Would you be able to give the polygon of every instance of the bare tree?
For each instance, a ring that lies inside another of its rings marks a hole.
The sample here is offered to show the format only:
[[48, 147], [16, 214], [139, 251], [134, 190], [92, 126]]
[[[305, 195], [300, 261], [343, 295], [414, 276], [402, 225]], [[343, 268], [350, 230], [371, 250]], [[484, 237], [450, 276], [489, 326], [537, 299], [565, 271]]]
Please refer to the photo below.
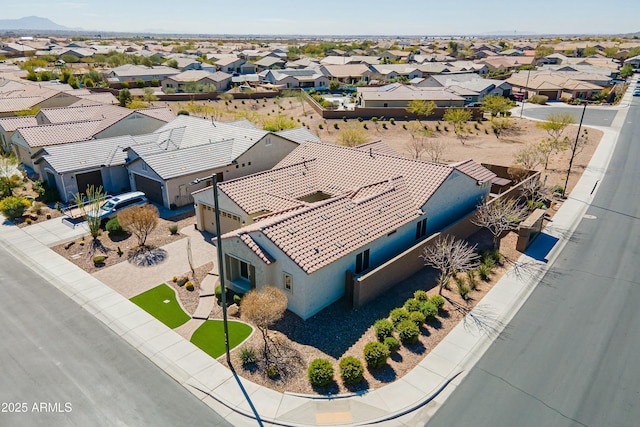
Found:
[[517, 204], [515, 199], [506, 200], [499, 198], [492, 202], [480, 205], [477, 210], [475, 217], [472, 221], [474, 224], [489, 230], [493, 236], [493, 246], [494, 250], [499, 250], [501, 237], [504, 232], [515, 230], [518, 224], [528, 216], [528, 212], [526, 208]]
[[449, 235], [445, 237], [440, 236], [433, 244], [425, 247], [420, 255], [426, 265], [431, 266], [440, 271], [440, 275], [438, 279], [439, 291], [441, 295], [443, 287], [447, 287], [450, 280], [453, 275], [459, 272], [465, 272], [475, 268], [479, 257], [476, 252], [476, 245], [471, 246], [466, 242], [462, 240], [458, 240], [454, 237]]
[[541, 164], [543, 160], [540, 152], [537, 146], [528, 145], [516, 153], [515, 159], [515, 163], [524, 167], [529, 170], [533, 170]]
[[511, 119], [507, 117], [492, 117], [490, 123], [494, 133], [499, 140], [500, 136], [508, 131], [512, 127], [513, 123]]
[[139, 206], [135, 206], [125, 209], [118, 213], [118, 220], [122, 228], [130, 232], [136, 236], [140, 247], [144, 247], [148, 236], [157, 227], [159, 215], [157, 208], [150, 204]]
[[282, 318], [287, 307], [287, 297], [283, 291], [273, 286], [266, 286], [259, 290], [253, 290], [247, 293], [242, 299], [241, 312], [242, 319], [256, 326], [261, 332], [264, 342], [264, 353], [268, 365], [270, 351], [269, 348], [269, 328]]
[[442, 162], [444, 153], [445, 153], [446, 145], [443, 140], [437, 139], [432, 139], [425, 142], [425, 151], [428, 155], [431, 162], [440, 163]]
[[411, 158], [415, 160], [422, 160], [422, 157], [426, 150], [426, 144], [424, 138], [419, 137], [417, 138], [414, 137], [405, 144], [405, 149]]

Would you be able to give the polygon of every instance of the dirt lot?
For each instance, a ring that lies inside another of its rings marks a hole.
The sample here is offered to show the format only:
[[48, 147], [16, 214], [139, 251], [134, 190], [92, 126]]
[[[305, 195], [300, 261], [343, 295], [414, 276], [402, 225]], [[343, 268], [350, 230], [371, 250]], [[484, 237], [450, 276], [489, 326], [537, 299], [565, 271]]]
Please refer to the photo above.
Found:
[[[407, 146], [412, 139], [411, 130], [416, 121], [395, 120], [395, 125], [386, 120], [384, 129], [381, 122], [351, 120], [345, 121], [339, 119], [323, 120], [309, 104], [304, 104], [293, 98], [274, 98], [263, 100], [232, 100], [226, 106], [224, 101], [179, 102], [169, 103], [156, 101], [155, 105], [166, 105], [174, 111], [187, 110], [193, 115], [225, 121], [247, 119], [253, 122], [258, 128], [262, 128], [264, 120], [279, 114], [292, 118], [298, 126], [305, 126], [325, 142], [337, 142], [342, 129], [351, 127], [363, 130], [367, 142], [380, 140], [402, 155], [411, 156]], [[454, 132], [452, 126], [443, 121], [423, 120], [422, 124], [427, 126], [432, 135], [426, 138], [443, 141], [445, 147], [441, 162], [448, 163], [470, 159], [480, 162], [508, 166], [513, 165], [516, 154], [525, 146], [539, 142], [547, 136], [545, 131], [535, 126], [535, 122], [526, 119], [512, 118], [512, 127], [498, 138], [494, 135], [489, 121], [469, 122], [466, 127], [469, 132], [463, 144]], [[569, 180], [568, 191], [573, 187], [586, 166], [602, 136], [602, 131], [589, 128], [589, 143], [574, 161], [573, 172]], [[548, 175], [547, 187], [557, 184], [564, 185], [570, 152], [564, 151], [551, 159], [548, 169], [543, 175]], [[577, 126], [571, 126], [564, 132], [568, 137], [574, 139]], [[429, 155], [423, 155], [422, 160], [430, 160]]]

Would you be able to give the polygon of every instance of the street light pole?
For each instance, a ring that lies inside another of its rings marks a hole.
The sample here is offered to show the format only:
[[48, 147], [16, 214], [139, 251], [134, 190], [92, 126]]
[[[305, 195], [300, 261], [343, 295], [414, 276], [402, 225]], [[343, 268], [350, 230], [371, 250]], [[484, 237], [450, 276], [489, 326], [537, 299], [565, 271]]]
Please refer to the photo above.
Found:
[[587, 102], [585, 102], [581, 116], [574, 146], [572, 148], [572, 154], [570, 160], [569, 166], [565, 181], [564, 190], [565, 195], [572, 166], [579, 140], [581, 128], [587, 105]]
[[[529, 81], [530, 73], [531, 70], [529, 68], [525, 85], [526, 92], [528, 95], [528, 85]], [[525, 100], [524, 93], [521, 102], [521, 112], [520, 116], [522, 119], [523, 115], [523, 112]]]
[[[228, 324], [227, 312], [226, 293], [223, 259], [221, 247], [220, 217], [218, 197], [217, 176], [214, 172], [211, 177], [212, 181], [215, 213], [214, 211], [216, 226], [216, 240], [219, 278], [221, 289], [221, 300], [223, 315], [223, 323], [225, 344], [226, 358], [229, 367], [232, 368], [230, 356]], [[199, 178], [191, 182], [192, 184], [196, 184], [209, 178]]]

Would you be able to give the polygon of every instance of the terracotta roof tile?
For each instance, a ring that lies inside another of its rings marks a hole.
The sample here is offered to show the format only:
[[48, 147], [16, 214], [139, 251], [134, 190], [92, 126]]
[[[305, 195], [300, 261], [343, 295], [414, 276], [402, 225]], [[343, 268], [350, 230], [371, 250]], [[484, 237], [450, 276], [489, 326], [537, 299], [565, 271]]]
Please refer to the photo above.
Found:
[[258, 245], [255, 241], [250, 235], [246, 234], [241, 234], [243, 235], [239, 236], [240, 240], [250, 249], [264, 262], [268, 265], [274, 262], [275, 260], [271, 255]]
[[465, 161], [454, 164], [452, 164], [457, 170], [470, 177], [478, 181], [484, 182], [488, 182], [495, 178], [496, 174], [491, 171], [480, 164], [470, 159]]

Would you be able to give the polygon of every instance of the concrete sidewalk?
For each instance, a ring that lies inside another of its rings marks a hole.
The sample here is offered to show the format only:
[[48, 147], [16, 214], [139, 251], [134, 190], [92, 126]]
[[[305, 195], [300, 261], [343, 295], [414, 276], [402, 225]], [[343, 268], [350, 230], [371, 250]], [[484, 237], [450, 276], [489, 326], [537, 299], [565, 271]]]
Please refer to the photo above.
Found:
[[[4, 224], [0, 226], [0, 243], [127, 341], [231, 423], [238, 426], [256, 426], [256, 416], [266, 425], [310, 426], [315, 425], [422, 425], [455, 388], [519, 309], [564, 246], [586, 210], [597, 182], [602, 179], [616, 142], [617, 132], [607, 131], [581, 179], [545, 231], [465, 319], [407, 375], [382, 388], [351, 396], [306, 396], [276, 392], [241, 378], [139, 308], [113, 289], [47, 248], [44, 244], [23, 229]], [[161, 283], [152, 273], [141, 275], [139, 271], [123, 267], [103, 278], [118, 286], [118, 281], [134, 281]], [[627, 110], [620, 110], [614, 122], [614, 130], [623, 124]], [[202, 256], [210, 260], [216, 255], [209, 244]], [[172, 271], [168, 276], [163, 271], [161, 281], [176, 273]]]

